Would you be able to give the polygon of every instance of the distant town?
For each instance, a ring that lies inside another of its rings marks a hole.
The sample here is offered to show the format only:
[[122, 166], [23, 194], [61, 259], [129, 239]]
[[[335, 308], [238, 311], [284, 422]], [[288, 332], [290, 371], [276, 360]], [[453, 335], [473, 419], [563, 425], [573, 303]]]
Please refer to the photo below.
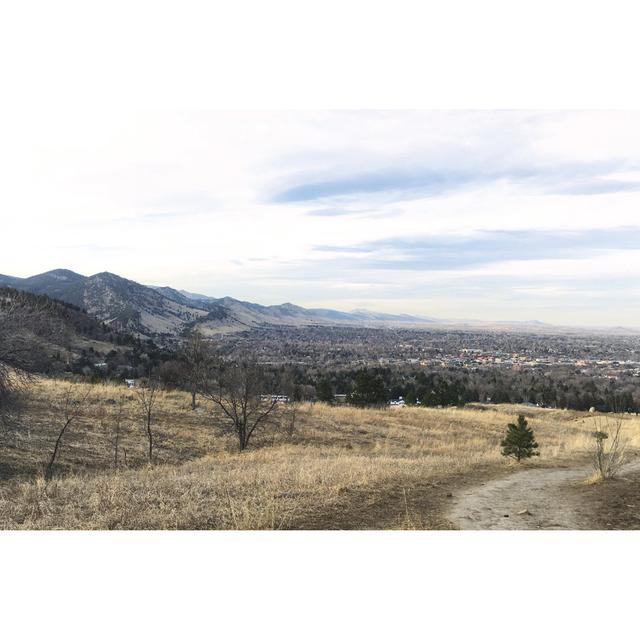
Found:
[[323, 327], [298, 329], [285, 327], [261, 329], [214, 338], [222, 350], [230, 355], [246, 350], [254, 353], [263, 364], [341, 368], [386, 366], [476, 370], [490, 368], [521, 370], [552, 368], [569, 368], [584, 375], [614, 378], [630, 376], [640, 377], [640, 336], [626, 335], [544, 335], [520, 333], [453, 330], [386, 329]]

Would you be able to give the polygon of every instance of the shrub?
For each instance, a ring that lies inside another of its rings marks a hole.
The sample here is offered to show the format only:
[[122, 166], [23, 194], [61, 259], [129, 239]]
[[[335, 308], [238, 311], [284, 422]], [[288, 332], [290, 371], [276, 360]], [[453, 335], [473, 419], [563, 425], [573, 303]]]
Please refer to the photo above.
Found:
[[540, 455], [537, 451], [538, 445], [535, 439], [533, 431], [528, 425], [527, 421], [523, 414], [518, 416], [517, 424], [512, 423], [508, 424], [506, 437], [501, 441], [502, 455], [507, 457], [511, 457], [515, 459], [519, 462], [523, 459]]
[[599, 479], [604, 480], [614, 477], [618, 472], [624, 461], [624, 446], [621, 440], [621, 434], [622, 420], [618, 417], [612, 423], [608, 420], [603, 424], [601, 420], [597, 421], [597, 430], [591, 434], [594, 441], [595, 448], [593, 461], [596, 472]]

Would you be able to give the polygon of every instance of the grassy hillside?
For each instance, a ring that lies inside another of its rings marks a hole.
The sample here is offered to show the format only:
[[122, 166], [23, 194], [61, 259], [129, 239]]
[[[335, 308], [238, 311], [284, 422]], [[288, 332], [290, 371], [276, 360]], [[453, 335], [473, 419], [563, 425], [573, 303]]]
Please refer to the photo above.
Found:
[[[406, 408], [379, 410], [304, 404], [299, 406], [294, 431], [263, 432], [247, 452], [237, 453], [235, 439], [221, 428], [219, 420], [204, 405], [194, 412], [189, 409], [190, 397], [182, 392], [161, 392], [157, 414], [158, 447], [156, 464], [149, 468], [145, 458], [145, 438], [135, 392], [115, 386], [94, 386], [78, 422], [72, 425], [64, 442], [55, 478], [46, 484], [41, 476], [43, 465], [52, 449], [62, 418], [61, 406], [68, 384], [42, 380], [33, 391], [21, 431], [3, 442], [0, 451], [0, 528], [190, 528], [238, 529], [305, 528], [381, 528], [446, 527], [442, 509], [453, 486], [508, 472], [515, 466], [500, 456], [499, 443], [507, 425], [519, 411], [526, 414], [539, 442], [541, 457], [528, 465], [557, 465], [586, 456], [596, 418], [576, 412], [526, 408], [508, 405], [459, 409]], [[121, 396], [124, 400], [120, 447], [121, 469], [113, 466], [114, 424]], [[640, 449], [640, 418], [625, 417], [624, 432], [631, 451]], [[74, 394], [81, 395], [86, 387], [74, 385]]]

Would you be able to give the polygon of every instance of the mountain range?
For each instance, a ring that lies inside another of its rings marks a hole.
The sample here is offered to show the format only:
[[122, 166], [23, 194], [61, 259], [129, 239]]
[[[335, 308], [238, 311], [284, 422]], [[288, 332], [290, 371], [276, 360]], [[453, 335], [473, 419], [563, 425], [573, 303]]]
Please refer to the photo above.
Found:
[[286, 326], [351, 325], [356, 326], [404, 325], [414, 326], [434, 324], [436, 320], [419, 316], [378, 313], [362, 309], [346, 312], [329, 309], [308, 309], [289, 303], [267, 306], [235, 299], [230, 297], [216, 298], [163, 286], [147, 286], [108, 272], [85, 276], [66, 269], [58, 269], [26, 278], [0, 275], [0, 286], [6, 286], [63, 301], [85, 310], [90, 315], [118, 330], [130, 332], [144, 336], [176, 336], [188, 328], [196, 326], [205, 334], [224, 333], [257, 327]]

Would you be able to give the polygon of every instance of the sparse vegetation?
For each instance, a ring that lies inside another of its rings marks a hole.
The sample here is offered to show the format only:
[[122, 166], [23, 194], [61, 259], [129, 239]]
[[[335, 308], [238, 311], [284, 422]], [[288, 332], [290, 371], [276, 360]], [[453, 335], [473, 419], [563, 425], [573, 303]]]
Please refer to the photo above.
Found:
[[624, 461], [625, 446], [621, 439], [622, 419], [617, 415], [613, 420], [608, 416], [604, 418], [596, 418], [596, 429], [592, 434], [594, 445], [593, 461], [597, 479], [602, 480], [610, 479], [616, 476], [620, 469]]
[[[156, 390], [154, 429], [157, 436], [153, 467], [149, 467], [146, 434], [138, 428], [140, 407], [134, 391], [125, 391], [118, 385], [76, 385], [75, 393], [92, 388], [78, 419], [65, 434], [54, 477], [47, 483], [38, 480], [40, 469], [49, 456], [60, 429], [52, 419], [50, 407], [64, 399], [68, 384], [44, 379], [38, 382], [25, 408], [30, 427], [13, 447], [0, 450], [0, 528], [420, 528], [446, 527], [438, 501], [447, 504], [446, 494], [459, 478], [471, 478], [501, 472], [500, 442], [503, 423], [515, 420], [522, 408], [507, 406], [476, 406], [463, 409], [409, 408], [394, 410], [302, 403], [297, 408], [295, 432], [290, 436], [285, 428], [255, 432], [250, 449], [239, 454], [237, 436], [206, 411], [192, 411], [190, 392]], [[593, 419], [581, 413], [530, 408], [524, 413], [545, 453], [545, 466], [583, 459], [587, 464], [592, 444]], [[640, 419], [621, 415], [629, 448], [640, 449]], [[114, 421], [122, 397], [119, 472], [114, 472]]]

